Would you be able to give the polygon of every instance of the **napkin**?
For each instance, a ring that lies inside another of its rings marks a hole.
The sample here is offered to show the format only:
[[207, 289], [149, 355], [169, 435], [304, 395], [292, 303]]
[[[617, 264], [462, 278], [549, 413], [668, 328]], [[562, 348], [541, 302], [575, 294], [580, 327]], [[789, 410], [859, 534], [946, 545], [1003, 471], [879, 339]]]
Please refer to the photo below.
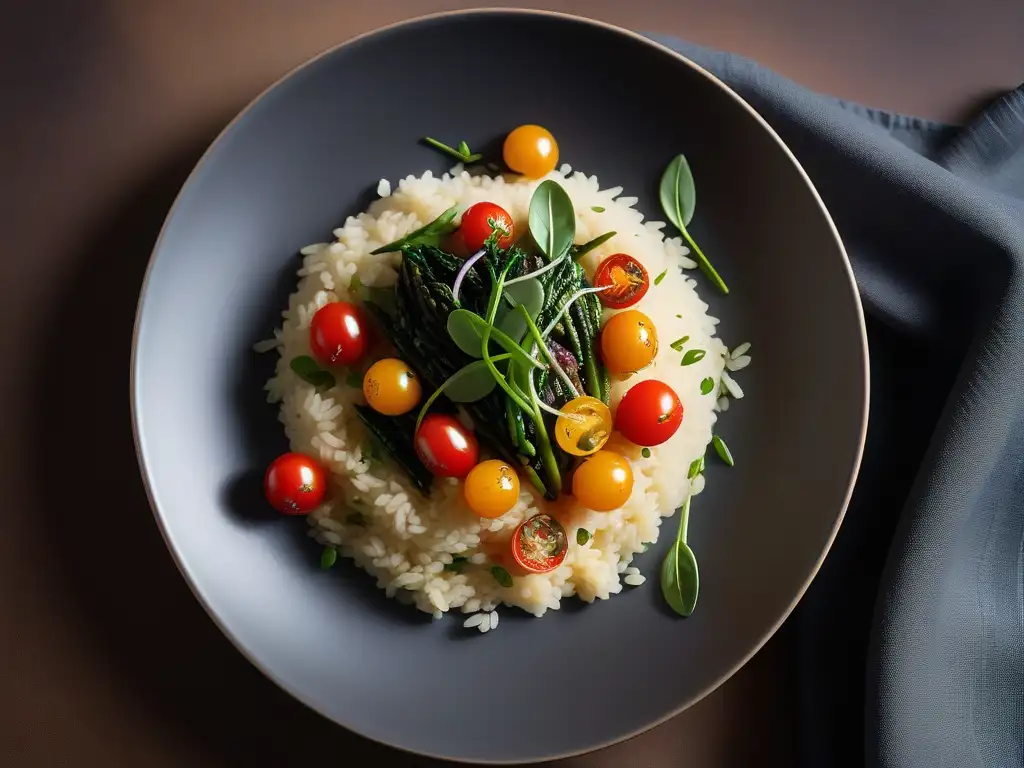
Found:
[[790, 621], [800, 706], [797, 717], [801, 765], [818, 767], [857, 765], [903, 768], [1019, 768], [1024, 766], [1024, 86], [994, 101], [966, 126], [956, 127], [873, 109], [811, 92], [746, 59], [656, 35], [650, 35], [718, 76], [753, 106], [783, 138], [808, 173], [830, 211], [849, 252], [867, 316], [872, 388], [867, 448], [854, 496], [830, 555]]

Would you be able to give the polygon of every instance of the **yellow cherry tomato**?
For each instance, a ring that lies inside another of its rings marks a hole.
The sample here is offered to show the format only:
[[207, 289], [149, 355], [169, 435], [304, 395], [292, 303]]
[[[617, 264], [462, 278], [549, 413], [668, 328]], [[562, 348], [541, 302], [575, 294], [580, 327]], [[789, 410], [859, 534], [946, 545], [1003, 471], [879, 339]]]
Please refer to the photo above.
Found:
[[603, 361], [610, 373], [617, 374], [633, 373], [649, 366], [658, 351], [658, 340], [655, 325], [649, 317], [640, 311], [630, 309], [612, 316], [605, 324], [602, 330], [600, 339]]
[[541, 126], [533, 125], [523, 125], [516, 128], [506, 137], [503, 147], [503, 159], [510, 169], [529, 178], [539, 178], [554, 170], [558, 161], [558, 146], [552, 134]]
[[570, 401], [560, 409], [561, 415], [556, 419], [555, 434], [557, 443], [566, 453], [577, 456], [588, 456], [600, 450], [609, 439], [612, 428], [612, 418], [610, 410], [601, 400], [588, 396], [581, 396]]
[[390, 416], [402, 415], [412, 410], [420, 400], [422, 392], [418, 377], [401, 359], [385, 358], [374, 363], [366, 373], [363, 379], [363, 392], [368, 404], [377, 412]]
[[469, 472], [464, 485], [464, 497], [469, 508], [481, 517], [493, 519], [499, 517], [512, 509], [519, 497], [520, 485], [518, 475], [508, 463], [500, 460], [488, 460], [478, 464]]
[[605, 450], [601, 450], [586, 459], [577, 469], [573, 477], [573, 494], [581, 505], [596, 511], [607, 512], [621, 507], [630, 497], [633, 486], [633, 473], [629, 462], [619, 454]]

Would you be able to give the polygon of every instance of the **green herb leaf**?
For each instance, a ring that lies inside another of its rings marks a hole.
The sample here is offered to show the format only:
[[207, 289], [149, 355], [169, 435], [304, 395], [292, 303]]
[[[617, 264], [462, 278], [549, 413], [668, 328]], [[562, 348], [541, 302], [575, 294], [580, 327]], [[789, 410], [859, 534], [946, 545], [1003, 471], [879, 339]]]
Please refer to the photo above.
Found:
[[686, 352], [682, 358], [681, 365], [686, 366], [696, 363], [703, 359], [706, 355], [706, 351], [702, 349], [693, 349]]
[[728, 447], [724, 441], [719, 436], [715, 435], [712, 438], [712, 443], [716, 452], [723, 462], [732, 468], [734, 465], [734, 460]]
[[451, 563], [445, 564], [443, 570], [451, 572], [460, 573], [468, 562], [468, 558], [463, 556], [454, 556]]
[[337, 550], [331, 547], [325, 547], [322, 553], [320, 563], [322, 569], [327, 570], [334, 566], [337, 561]]
[[687, 475], [688, 479], [693, 479], [702, 472], [704, 459], [705, 458], [701, 457], [691, 462]]
[[497, 386], [497, 382], [484, 361], [480, 360], [465, 367], [448, 379], [444, 392], [450, 401], [457, 403], [470, 403], [479, 401], [491, 394]]
[[454, 231], [459, 227], [453, 223], [459, 209], [455, 205], [441, 214], [438, 218], [403, 238], [377, 249], [372, 252], [373, 255], [397, 251], [409, 246], [439, 245], [442, 237]]
[[577, 260], [590, 251], [595, 249], [609, 240], [617, 234], [614, 230], [603, 234], [581, 245], [573, 245], [570, 253], [572, 260]]
[[650, 448], [646, 447], [642, 447], [641, 454], [643, 458], [650, 458], [652, 454]]
[[347, 386], [358, 389], [362, 389], [362, 378], [357, 374], [353, 373], [349, 373], [346, 377], [345, 382]]
[[653, 282], [655, 286], [659, 285], [663, 280], [667, 276], [667, 269], [662, 272], [656, 276]]
[[548, 180], [541, 183], [536, 189], [531, 199], [528, 220], [530, 233], [540, 249], [550, 261], [559, 258], [572, 246], [575, 235], [575, 213], [570, 197], [558, 183], [552, 180]]
[[699, 575], [695, 557], [691, 549], [682, 541], [676, 541], [661, 564], [660, 583], [663, 596], [673, 611], [682, 616], [687, 617], [693, 613], [696, 605], [699, 587]]
[[290, 368], [302, 379], [316, 388], [319, 393], [336, 385], [336, 380], [333, 374], [320, 368], [319, 364], [310, 356], [297, 356], [290, 361]]
[[683, 318], [682, 314], [676, 314], [676, 318], [681, 319]]
[[532, 319], [536, 319], [544, 305], [545, 295], [543, 284], [537, 278], [531, 278], [511, 284], [505, 287], [503, 293], [506, 299], [511, 299], [515, 305], [523, 305]]
[[679, 154], [670, 162], [662, 176], [659, 189], [660, 201], [665, 215], [677, 228], [691, 247], [702, 271], [719, 289], [724, 295], [729, 293], [728, 287], [697, 245], [687, 230], [695, 209], [696, 200], [694, 180], [688, 162], [683, 155]]
[[708, 395], [714, 390], [715, 384], [713, 377], [706, 377], [701, 381], [700, 388], [702, 395]]
[[447, 320], [447, 329], [450, 336], [460, 350], [472, 357], [481, 358], [481, 334], [478, 330], [478, 325], [476, 321], [485, 322], [480, 316], [470, 310], [464, 309], [456, 309], [449, 314]]
[[589, 531], [583, 528], [577, 529], [576, 539], [578, 546], [583, 546], [591, 539], [591, 535]]
[[458, 149], [453, 148], [431, 137], [424, 137], [423, 141], [435, 148], [452, 156], [466, 164], [476, 162], [482, 158], [482, 154], [471, 154], [468, 145], [465, 141], [460, 141]]
[[503, 567], [499, 565], [495, 565], [491, 567], [490, 571], [495, 580], [504, 588], [511, 588], [513, 585], [513, 579], [509, 572]]
[[683, 347], [690, 337], [688, 335], [680, 338], [670, 344], [670, 347], [677, 352], [682, 351]]
[[606, 210], [604, 207], [600, 206], [592, 206], [591, 209], [594, 212], [598, 213], [602, 213]]

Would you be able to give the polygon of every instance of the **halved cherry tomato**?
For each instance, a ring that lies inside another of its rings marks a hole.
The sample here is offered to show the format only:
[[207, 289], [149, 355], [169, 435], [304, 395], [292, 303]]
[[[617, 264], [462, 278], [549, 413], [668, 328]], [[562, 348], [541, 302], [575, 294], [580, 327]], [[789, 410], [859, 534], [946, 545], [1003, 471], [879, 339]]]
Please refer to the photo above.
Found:
[[626, 438], [639, 446], [654, 446], [664, 443], [674, 435], [683, 420], [684, 409], [680, 400], [672, 388], [661, 381], [650, 379], [638, 383], [627, 391], [620, 401], [615, 414], [615, 428]]
[[568, 550], [567, 536], [563, 527], [553, 516], [541, 513], [525, 520], [517, 527], [511, 539], [512, 560], [521, 568], [530, 573], [545, 573], [555, 569], [562, 563]]
[[490, 202], [480, 202], [469, 207], [463, 214], [458, 232], [463, 242], [470, 253], [475, 253], [483, 247], [485, 242], [496, 230], [499, 234], [497, 245], [502, 248], [506, 248], [512, 244], [514, 235], [514, 225], [511, 217], [502, 207]]
[[550, 132], [538, 125], [521, 125], [508, 134], [503, 145], [503, 159], [510, 169], [529, 178], [540, 178], [553, 170], [558, 162], [559, 152], [557, 143]]
[[566, 453], [576, 456], [586, 456], [594, 453], [604, 446], [612, 432], [612, 417], [608, 406], [599, 399], [588, 396], [582, 396], [573, 399], [560, 408], [561, 415], [557, 419], [555, 425], [555, 435], [557, 443]]
[[307, 514], [321, 504], [326, 491], [326, 475], [321, 466], [310, 457], [300, 453], [290, 452], [277, 457], [267, 469], [264, 479], [264, 491], [267, 499], [273, 507], [284, 514], [295, 515]]
[[351, 303], [338, 301], [326, 304], [315, 313], [310, 323], [310, 344], [314, 356], [322, 365], [350, 365], [358, 361], [365, 353], [368, 345], [367, 328], [361, 318], [358, 308]]
[[647, 271], [639, 261], [624, 252], [609, 256], [601, 262], [595, 274], [594, 287], [609, 287], [598, 294], [603, 304], [610, 309], [624, 309], [636, 304], [647, 293], [649, 286], [649, 279]]
[[620, 507], [629, 499], [633, 486], [633, 475], [630, 462], [619, 454], [606, 450], [601, 450], [586, 459], [576, 470], [573, 477], [573, 494], [583, 506], [599, 512], [611, 511]]
[[430, 414], [424, 418], [415, 436], [414, 445], [417, 454], [427, 469], [437, 476], [462, 478], [469, 474], [478, 461], [479, 451], [477, 440], [473, 434], [456, 419], [444, 414]]
[[374, 363], [365, 374], [363, 380], [363, 394], [371, 408], [384, 415], [395, 416], [407, 413], [413, 409], [420, 400], [422, 392], [418, 377], [404, 361], [393, 358], [385, 358]]
[[492, 519], [497, 518], [509, 511], [518, 501], [520, 490], [519, 478], [514, 468], [502, 460], [488, 460], [478, 464], [471, 470], [466, 478], [463, 491], [468, 506], [479, 516]]
[[658, 338], [654, 323], [648, 316], [637, 310], [630, 309], [612, 316], [603, 327], [600, 340], [603, 361], [611, 374], [622, 374], [633, 373], [647, 367], [653, 361], [658, 349]]

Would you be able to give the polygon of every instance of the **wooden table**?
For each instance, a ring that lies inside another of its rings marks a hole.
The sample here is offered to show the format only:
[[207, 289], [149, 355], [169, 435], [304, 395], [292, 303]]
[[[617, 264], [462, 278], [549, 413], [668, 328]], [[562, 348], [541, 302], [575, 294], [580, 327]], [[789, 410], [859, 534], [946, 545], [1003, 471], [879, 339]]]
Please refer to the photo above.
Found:
[[[380, 0], [369, 2], [211, 0], [52, 0], [35, 4], [6, 3], [0, 15], [4, 108], [0, 122], [2, 257], [0, 264], [3, 428], [0, 432], [4, 527], [0, 540], [0, 757], [5, 765], [246, 766], [401, 764], [438, 765], [367, 743], [320, 718], [273, 687], [232, 648], [195, 602], [164, 549], [139, 482], [128, 413], [128, 355], [138, 287], [162, 218], [197, 157], [238, 109], [281, 74], [325, 47], [379, 25], [463, 3]], [[643, 31], [667, 32], [750, 56], [815, 89], [889, 109], [950, 120], [1023, 79], [1024, 6], [1017, 0], [834, 0], [722, 0], [712, 3], [695, 0], [549, 0], [543, 7], [585, 14]], [[699, 704], [668, 723], [625, 744], [563, 763], [574, 768], [687, 765], [693, 768], [794, 764], [800, 729], [785, 688], [796, 660], [786, 626], [742, 672]]]

